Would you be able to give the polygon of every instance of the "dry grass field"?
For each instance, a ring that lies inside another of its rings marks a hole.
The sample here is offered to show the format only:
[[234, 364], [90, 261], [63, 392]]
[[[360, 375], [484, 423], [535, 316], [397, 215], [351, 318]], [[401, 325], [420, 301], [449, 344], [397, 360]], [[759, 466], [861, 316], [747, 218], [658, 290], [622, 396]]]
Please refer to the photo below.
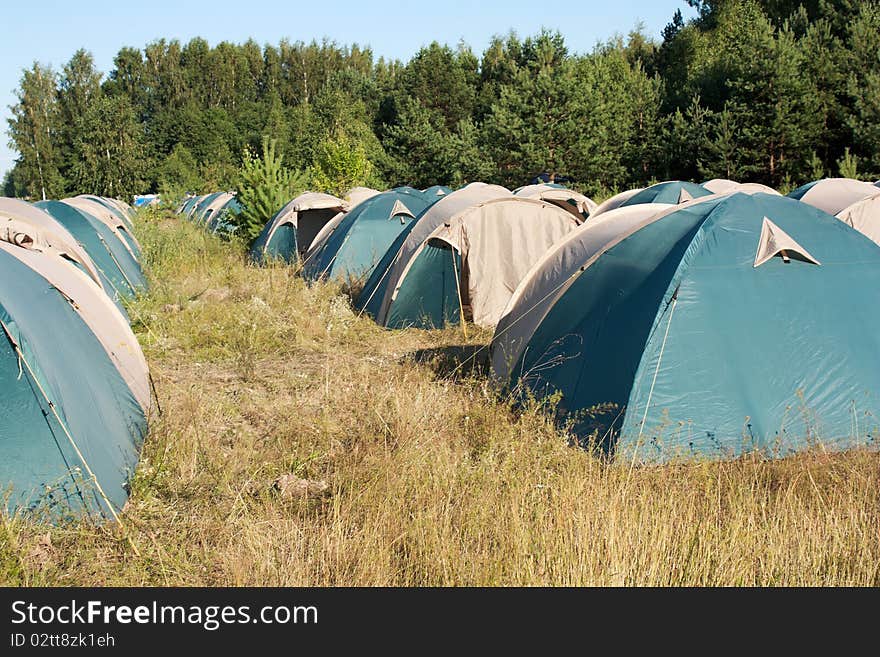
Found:
[[131, 315], [150, 364], [163, 413], [154, 417], [124, 515], [124, 529], [84, 523], [51, 528], [19, 516], [0, 519], [0, 584], [17, 585], [880, 585], [880, 455], [868, 452], [814, 453], [780, 461], [741, 460], [633, 469], [574, 448], [539, 405], [519, 411], [497, 398], [486, 380], [479, 356], [455, 367], [492, 337], [469, 326], [467, 339], [460, 329], [389, 332], [354, 314], [340, 289], [326, 284], [308, 288], [290, 267], [256, 268], [246, 265], [241, 246], [221, 241], [175, 218], [157, 213], [143, 216], [139, 227], [152, 293], [131, 306]]

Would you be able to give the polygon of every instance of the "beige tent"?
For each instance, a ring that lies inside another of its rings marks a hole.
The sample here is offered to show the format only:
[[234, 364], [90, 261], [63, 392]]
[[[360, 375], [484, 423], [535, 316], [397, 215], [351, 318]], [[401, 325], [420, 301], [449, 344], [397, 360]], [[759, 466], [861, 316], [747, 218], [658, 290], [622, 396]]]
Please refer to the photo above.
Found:
[[104, 289], [96, 267], [88, 254], [64, 226], [48, 213], [22, 200], [1, 197], [0, 202], [0, 242], [7, 242], [21, 248], [53, 253], [68, 258], [81, 266], [102, 290]]
[[292, 200], [281, 209], [269, 223], [255, 243], [255, 247], [265, 249], [272, 241], [279, 228], [286, 225], [292, 226], [295, 232], [297, 248], [301, 255], [306, 253], [324, 226], [347, 209], [348, 203], [334, 196], [322, 193], [310, 192], [305, 192]]
[[880, 189], [875, 195], [856, 202], [837, 214], [837, 218], [864, 234], [880, 246]]
[[360, 186], [349, 189], [344, 196], [344, 200], [348, 203], [348, 210], [352, 209], [360, 203], [381, 193], [380, 191], [370, 188]]
[[526, 185], [515, 191], [515, 195], [527, 198], [534, 198], [550, 202], [568, 211], [581, 221], [588, 216], [597, 208], [597, 204], [588, 197], [573, 190], [542, 184]]
[[429, 207], [422, 215], [411, 229], [403, 243], [385, 270], [380, 273], [381, 279], [376, 287], [368, 291], [368, 296], [362, 305], [367, 307], [374, 303], [376, 310], [375, 315], [377, 322], [384, 325], [384, 318], [391, 300], [391, 296], [401, 277], [404, 269], [416, 251], [435, 229], [467, 210], [494, 199], [513, 197], [512, 192], [502, 186], [476, 182], [468, 185], [448, 194]]
[[129, 228], [133, 228], [132, 220], [133, 218], [133, 208], [126, 203], [118, 199], [109, 197], [102, 197], [94, 195], [82, 194], [78, 197], [95, 201], [99, 203], [106, 204], [110, 206], [121, 214], [124, 221], [128, 224]]
[[139, 255], [135, 247], [140, 248], [138, 241], [134, 236], [129, 225], [108, 208], [97, 201], [87, 197], [62, 198], [62, 202], [75, 208], [87, 213], [107, 225], [122, 242], [126, 248], [136, 260], [139, 260]]
[[[613, 209], [566, 236], [545, 253], [524, 275], [501, 314], [492, 343], [491, 356], [493, 374], [501, 381], [507, 382], [511, 376], [510, 367], [518, 361], [522, 349], [548, 312], [567, 289], [584, 263], [599, 256], [603, 248], [628, 235], [670, 209], [681, 209], [679, 205], [660, 203], [648, 203]], [[690, 202], [694, 204], [703, 202], [707, 196]]]
[[716, 178], [703, 183], [702, 186], [714, 194], [722, 194], [733, 193], [739, 191], [761, 192], [773, 194], [779, 194], [779, 192], [771, 187], [757, 183], [741, 183], [727, 179]]
[[[433, 286], [434, 274], [425, 274], [424, 264], [418, 268], [418, 274], [412, 275], [424, 254], [425, 262], [436, 262], [428, 251], [451, 252], [453, 264], [457, 253], [460, 258], [460, 270], [457, 264], [451, 265], [458, 276], [459, 303], [467, 318], [481, 326], [494, 326], [500, 318], [512, 293], [522, 278], [550, 247], [579, 226], [579, 222], [569, 213], [553, 204], [535, 199], [501, 196], [476, 205], [470, 204], [435, 227], [407, 257], [398, 260], [392, 286], [387, 287], [385, 301], [378, 317], [380, 323], [390, 327], [415, 325], [423, 319], [417, 315], [422, 305], [418, 299], [440, 294]], [[426, 325], [442, 325], [445, 314], [442, 307], [436, 317], [430, 317]]]
[[611, 197], [598, 205], [591, 213], [591, 219], [593, 219], [599, 215], [619, 207], [628, 200], [644, 189], [645, 188], [637, 188], [635, 189], [627, 190], [619, 193]]
[[833, 215], [837, 215], [851, 205], [866, 198], [873, 196], [877, 193], [877, 188], [869, 183], [847, 178], [828, 178], [819, 181], [812, 185], [803, 194], [797, 195], [798, 190], [793, 191], [791, 196]]
[[14, 257], [44, 278], [65, 297], [97, 338], [144, 411], [148, 413], [151, 403], [148, 367], [140, 346], [126, 319], [102, 289], [86, 275], [56, 254], [19, 248], [8, 243], [0, 242], [0, 249]]

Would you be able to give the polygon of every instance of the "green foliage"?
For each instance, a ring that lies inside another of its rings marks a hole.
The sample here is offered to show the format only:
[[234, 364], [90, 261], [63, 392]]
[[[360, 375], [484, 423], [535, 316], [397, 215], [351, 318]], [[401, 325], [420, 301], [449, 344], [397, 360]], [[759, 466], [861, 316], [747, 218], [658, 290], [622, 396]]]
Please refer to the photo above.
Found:
[[859, 158], [855, 155], [851, 153], [848, 147], [845, 150], [843, 155], [837, 162], [839, 177], [857, 179], [858, 177], [858, 170]]
[[277, 152], [277, 141], [267, 137], [263, 139], [261, 156], [257, 156], [249, 147], [245, 147], [242, 158], [242, 165], [239, 172], [239, 182], [237, 198], [242, 207], [240, 214], [229, 219], [238, 226], [237, 235], [249, 242], [253, 240], [277, 211], [300, 191], [304, 189], [305, 177], [302, 173], [292, 171], [283, 166], [283, 156]]
[[201, 191], [202, 183], [202, 178], [199, 173], [198, 162], [192, 153], [182, 144], [178, 144], [167, 158], [162, 162], [157, 173], [157, 177], [159, 184], [159, 191], [163, 200], [171, 204], [176, 204], [178, 199], [182, 199], [187, 192], [194, 192]]
[[313, 165], [309, 170], [310, 179], [314, 189], [341, 197], [352, 187], [376, 183], [373, 174], [373, 166], [368, 158], [364, 146], [341, 132], [337, 137], [327, 139], [318, 147]]
[[571, 53], [559, 33], [543, 31], [523, 39], [514, 34], [494, 37], [481, 55], [466, 46], [430, 43], [405, 62], [375, 59], [370, 49], [327, 41], [231, 44], [158, 39], [142, 48], [121, 48], [105, 80], [86, 51], [76, 51], [59, 74], [36, 64], [23, 73], [7, 129], [18, 156], [8, 188], [27, 198], [57, 197], [87, 191], [118, 195], [152, 191], [174, 194], [185, 188], [206, 192], [238, 186], [238, 155], [246, 148], [259, 152], [264, 136], [276, 141], [276, 151], [292, 169], [314, 172], [319, 185], [338, 193], [353, 182], [454, 186], [477, 179], [516, 187], [542, 169], [572, 176], [581, 190], [594, 194], [646, 184], [651, 180], [723, 177], [774, 185], [795, 184], [837, 171], [840, 158], [854, 158], [863, 177], [880, 177], [880, 4], [855, 0], [689, 0], [699, 15], [688, 22], [676, 11], [658, 43], [638, 27], [585, 53]]
[[16, 188], [12, 170], [5, 172], [2, 182], [2, 195], [9, 197], [16, 197]]
[[57, 197], [63, 193], [64, 181], [60, 171], [61, 157], [59, 147], [61, 122], [56, 89], [56, 76], [51, 68], [45, 68], [35, 63], [30, 70], [24, 70], [17, 96], [18, 102], [11, 107], [12, 118], [8, 119], [10, 146], [18, 151], [19, 157], [16, 163], [15, 175], [10, 177], [15, 193], [36, 200]]
[[83, 133], [76, 133], [70, 146], [72, 161], [69, 174], [74, 189], [104, 196], [127, 198], [144, 190], [147, 165], [142, 133], [127, 98], [123, 96], [111, 97], [101, 95], [90, 102], [81, 118]]

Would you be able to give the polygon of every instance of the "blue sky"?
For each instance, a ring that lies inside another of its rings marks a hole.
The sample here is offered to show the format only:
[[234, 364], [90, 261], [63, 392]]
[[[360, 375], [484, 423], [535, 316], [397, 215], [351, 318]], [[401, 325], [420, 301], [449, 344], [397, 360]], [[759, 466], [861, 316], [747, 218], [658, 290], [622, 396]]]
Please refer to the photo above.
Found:
[[213, 45], [221, 41], [243, 42], [252, 36], [259, 43], [277, 43], [283, 38], [307, 41], [327, 37], [342, 44], [353, 43], [370, 46], [378, 57], [406, 59], [432, 40], [452, 44], [464, 40], [479, 54], [492, 36], [513, 30], [522, 36], [536, 33], [543, 27], [561, 31], [571, 51], [584, 52], [616, 33], [625, 34], [641, 21], [650, 35], [658, 36], [677, 8], [688, 18], [694, 13], [683, 0], [624, 0], [549, 2], [513, 0], [424, 2], [347, 0], [296, 2], [280, 0], [154, 0], [148, 3], [100, 0], [38, 0], [38, 7], [25, 2], [12, 2], [3, 9], [4, 35], [0, 42], [0, 176], [11, 167], [16, 154], [7, 147], [6, 122], [22, 70], [37, 61], [59, 69], [80, 46], [92, 51], [99, 69], [105, 73], [111, 69], [113, 57], [122, 46], [142, 47], [156, 38], [187, 40], [200, 35]]

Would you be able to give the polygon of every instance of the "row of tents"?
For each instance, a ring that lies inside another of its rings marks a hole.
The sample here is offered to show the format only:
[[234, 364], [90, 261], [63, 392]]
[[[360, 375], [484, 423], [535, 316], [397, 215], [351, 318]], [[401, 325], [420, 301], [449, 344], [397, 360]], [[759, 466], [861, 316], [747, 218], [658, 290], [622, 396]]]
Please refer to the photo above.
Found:
[[880, 186], [848, 179], [826, 179], [805, 185], [785, 197], [767, 186], [715, 179], [701, 184], [673, 180], [619, 194], [599, 204], [558, 184], [531, 185], [513, 191], [477, 182], [453, 191], [447, 188], [374, 190], [355, 189], [344, 199], [313, 193], [302, 194], [280, 209], [251, 248], [250, 259], [261, 264], [276, 259], [299, 264], [306, 280], [336, 279], [360, 290], [354, 306], [386, 328], [434, 328], [467, 320], [496, 330], [490, 348], [492, 377], [524, 400], [560, 392], [559, 412], [580, 439], [601, 445], [607, 453], [639, 461], [666, 461], [684, 456], [727, 457], [755, 450], [781, 456], [817, 443], [833, 447], [869, 444], [880, 435]]
[[216, 192], [204, 195], [195, 195], [187, 197], [177, 210], [178, 213], [203, 226], [212, 233], [233, 234], [237, 227], [230, 219], [230, 215], [239, 214], [241, 207], [233, 192]]
[[145, 291], [147, 285], [141, 265], [141, 249], [132, 229], [133, 210], [121, 201], [96, 196], [84, 195], [59, 201], [28, 202], [11, 198], [0, 198], [0, 386], [0, 480], [8, 512], [24, 509], [46, 511], [53, 517], [83, 516], [115, 518], [128, 499], [128, 480], [136, 467], [152, 404], [148, 365], [130, 325], [125, 303]]

